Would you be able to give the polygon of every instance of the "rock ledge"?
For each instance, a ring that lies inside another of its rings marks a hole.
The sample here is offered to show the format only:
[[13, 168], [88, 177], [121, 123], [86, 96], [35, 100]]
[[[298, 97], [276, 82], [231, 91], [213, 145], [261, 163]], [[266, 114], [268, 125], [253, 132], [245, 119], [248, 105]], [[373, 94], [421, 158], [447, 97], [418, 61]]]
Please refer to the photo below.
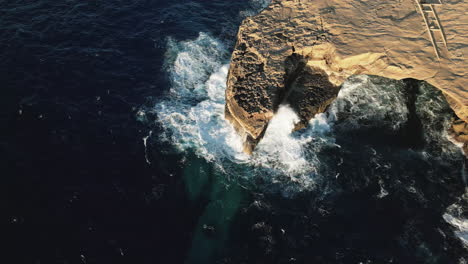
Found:
[[[467, 64], [463, 54], [468, 54], [468, 20], [465, 14], [468, 4], [459, 0], [445, 0], [442, 5], [419, 4], [419, 0], [388, 0], [384, 1], [354, 0], [273, 0], [269, 6], [259, 14], [244, 20], [238, 32], [237, 41], [232, 57], [227, 83], [226, 98], [226, 118], [232, 122], [238, 132], [245, 137], [245, 151], [250, 154], [263, 135], [272, 117], [281, 103], [289, 103], [302, 119], [296, 128], [304, 127], [316, 113], [324, 111], [337, 95], [340, 85], [350, 76], [356, 74], [376, 75], [394, 79], [412, 78], [425, 81], [442, 90], [453, 110], [463, 122], [468, 122], [468, 93], [464, 86], [467, 81], [466, 70]], [[434, 18], [428, 13], [431, 7], [438, 15]], [[443, 43], [443, 39], [447, 41], [447, 47]], [[425, 18], [430, 26], [425, 25]], [[439, 1], [424, 1], [428, 3]]]

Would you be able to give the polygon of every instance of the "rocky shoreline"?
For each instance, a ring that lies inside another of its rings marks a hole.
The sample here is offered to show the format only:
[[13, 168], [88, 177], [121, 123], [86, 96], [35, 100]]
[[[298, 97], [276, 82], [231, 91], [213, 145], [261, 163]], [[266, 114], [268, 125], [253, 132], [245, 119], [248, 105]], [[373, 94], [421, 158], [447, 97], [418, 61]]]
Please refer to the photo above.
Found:
[[[413, 79], [425, 81], [441, 90], [459, 119], [452, 128], [454, 138], [462, 142], [467, 151], [468, 91], [463, 87], [467, 80], [466, 73], [467, 63], [462, 54], [468, 53], [468, 29], [462, 18], [468, 4], [462, 1], [446, 1], [441, 5], [426, 5], [414, 0], [393, 1], [335, 0], [273, 0], [271, 4], [258, 15], [245, 19], [240, 27], [235, 48], [232, 55], [226, 90], [226, 116], [244, 139], [244, 152], [251, 153], [263, 136], [270, 121], [281, 103], [290, 105], [301, 118], [295, 129], [303, 128], [316, 113], [323, 112], [336, 96], [342, 83], [351, 75], [360, 74], [376, 75], [394, 79]], [[442, 31], [447, 41], [447, 46], [434, 43], [430, 36], [437, 38], [436, 30]], [[425, 12], [432, 8], [437, 20], [429, 20], [427, 27], [425, 21], [429, 18]], [[437, 24], [434, 29], [432, 22]]]

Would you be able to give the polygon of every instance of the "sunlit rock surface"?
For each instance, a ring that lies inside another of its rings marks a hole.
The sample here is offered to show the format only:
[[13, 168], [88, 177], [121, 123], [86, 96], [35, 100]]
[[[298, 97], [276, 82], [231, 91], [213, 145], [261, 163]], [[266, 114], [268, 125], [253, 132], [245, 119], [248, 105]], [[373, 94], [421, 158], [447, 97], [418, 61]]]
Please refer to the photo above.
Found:
[[[465, 1], [455, 0], [443, 1], [443, 5], [421, 6], [423, 10], [432, 8], [436, 11], [439, 23], [445, 35], [447, 45], [436, 43], [436, 51], [428, 33], [429, 29], [424, 22], [423, 13], [415, 0], [389, 0], [381, 1], [357, 0], [273, 0], [270, 6], [258, 15], [245, 19], [240, 27], [235, 48], [233, 53], [227, 82], [226, 97], [226, 118], [232, 122], [240, 134], [244, 136], [244, 150], [250, 154], [262, 137], [267, 126], [280, 104], [289, 104], [297, 112], [301, 119], [296, 128], [302, 128], [312, 116], [325, 109], [336, 96], [340, 86], [350, 75], [361, 74], [377, 75], [395, 79], [412, 78], [425, 81], [442, 90], [452, 108], [461, 120], [468, 121], [468, 93], [464, 85], [467, 81], [466, 70], [467, 64], [463, 54], [468, 54], [468, 20], [465, 14], [468, 5]], [[441, 42], [435, 21], [426, 13], [435, 41]]]

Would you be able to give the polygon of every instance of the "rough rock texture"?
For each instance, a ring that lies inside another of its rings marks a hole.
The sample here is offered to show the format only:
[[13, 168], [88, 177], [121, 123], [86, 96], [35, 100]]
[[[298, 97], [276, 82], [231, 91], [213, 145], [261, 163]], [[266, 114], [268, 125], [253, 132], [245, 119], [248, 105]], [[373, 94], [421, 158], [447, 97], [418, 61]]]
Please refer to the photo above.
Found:
[[452, 136], [459, 142], [463, 143], [463, 149], [466, 156], [468, 156], [468, 123], [467, 123], [460, 119], [454, 121], [450, 130]]
[[[412, 78], [426, 81], [443, 91], [448, 101], [458, 116], [467, 123], [468, 119], [468, 92], [464, 85], [467, 81], [466, 70], [467, 64], [463, 54], [468, 54], [468, 2], [461, 0], [445, 0], [442, 5], [434, 5], [447, 42], [447, 48], [442, 44], [436, 44], [439, 57], [435, 52], [417, 0], [273, 0], [269, 7], [256, 16], [245, 19], [240, 27], [236, 46], [233, 53], [227, 82], [226, 99], [226, 116], [235, 126], [238, 132], [246, 136], [245, 150], [250, 153], [261, 138], [280, 103], [289, 103], [298, 113], [302, 120], [297, 128], [306, 125], [308, 120], [318, 112], [323, 111], [335, 97], [341, 84], [350, 76], [356, 74], [376, 75], [396, 79]], [[435, 42], [441, 41], [440, 36], [434, 30]], [[424, 2], [438, 2], [428, 0]]]

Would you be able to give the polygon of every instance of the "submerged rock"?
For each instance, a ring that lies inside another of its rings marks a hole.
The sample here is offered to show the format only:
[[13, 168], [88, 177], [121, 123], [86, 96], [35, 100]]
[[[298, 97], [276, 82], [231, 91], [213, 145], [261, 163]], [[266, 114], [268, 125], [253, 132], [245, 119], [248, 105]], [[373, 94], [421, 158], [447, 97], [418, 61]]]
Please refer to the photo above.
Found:
[[[296, 111], [301, 121], [296, 125], [296, 129], [303, 128], [316, 113], [323, 112], [336, 96], [340, 86], [349, 76], [357, 74], [377, 75], [394, 79], [412, 78], [426, 81], [443, 91], [444, 95], [454, 111], [464, 122], [468, 122], [468, 92], [463, 86], [467, 80], [465, 55], [468, 51], [468, 30], [463, 21], [464, 12], [468, 7], [464, 1], [446, 0], [443, 5], [419, 5], [419, 1], [411, 0], [396, 1], [332, 0], [273, 0], [269, 7], [259, 14], [244, 20], [238, 32], [237, 41], [232, 57], [227, 83], [226, 98], [226, 117], [244, 138], [244, 151], [250, 154], [264, 135], [269, 122], [281, 104], [288, 104]], [[433, 16], [429, 9], [435, 10], [438, 16]]]

